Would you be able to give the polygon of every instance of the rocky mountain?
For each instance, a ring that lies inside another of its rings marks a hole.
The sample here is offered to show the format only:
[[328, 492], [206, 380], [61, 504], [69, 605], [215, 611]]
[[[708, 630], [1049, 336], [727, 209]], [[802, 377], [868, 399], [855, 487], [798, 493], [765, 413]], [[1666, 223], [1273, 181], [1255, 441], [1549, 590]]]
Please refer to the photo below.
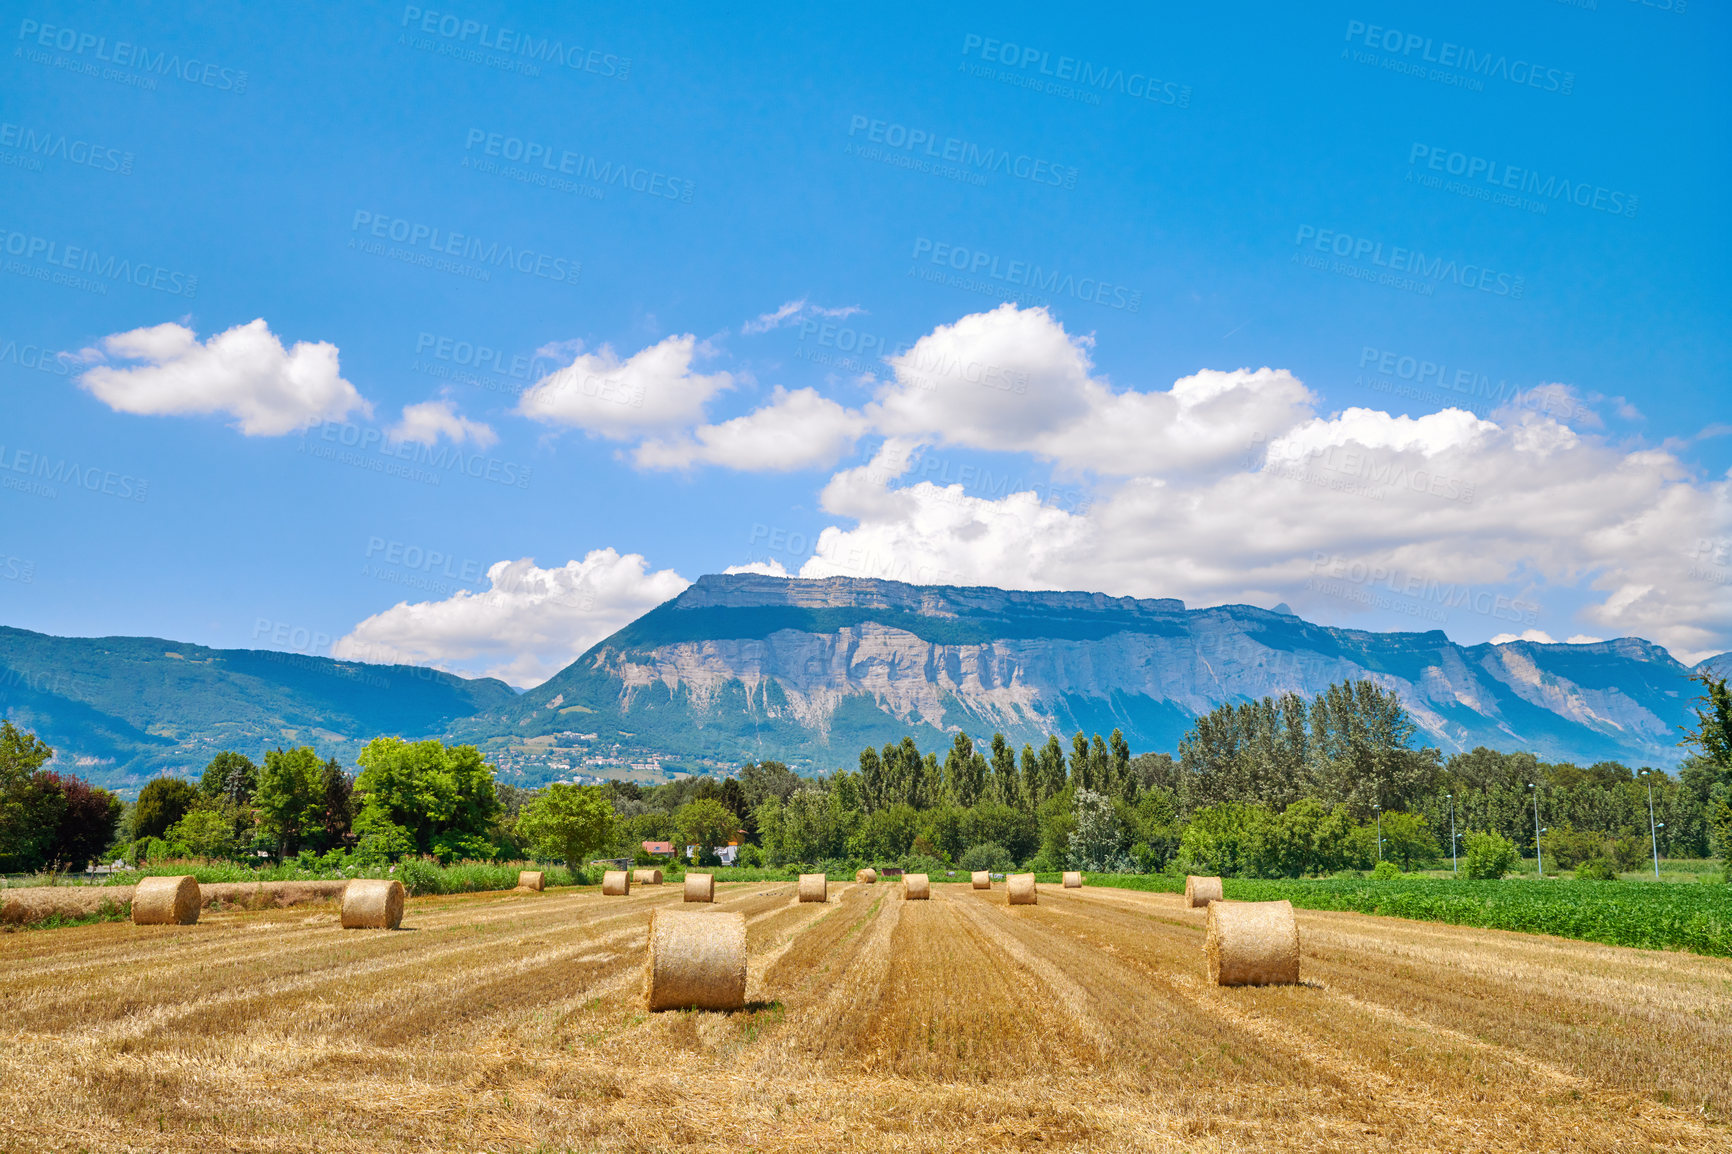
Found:
[[1292, 691], [1312, 695], [1341, 680], [1368, 677], [1400, 693], [1427, 740], [1448, 753], [1480, 745], [1533, 751], [1546, 758], [1671, 766], [1679, 760], [1678, 727], [1690, 720], [1691, 671], [1658, 646], [1634, 637], [1589, 644], [1454, 645], [1442, 632], [1382, 633], [1318, 626], [1287, 613], [1237, 605], [1191, 610], [1178, 600], [914, 585], [871, 579], [790, 580], [756, 575], [709, 576], [594, 647], [554, 678], [491, 713], [457, 723], [455, 731], [481, 739], [589, 731], [605, 744], [723, 763], [764, 756], [815, 769], [852, 764], [860, 748], [913, 733], [925, 748], [945, 743], [957, 729], [1038, 742], [1048, 733], [1124, 731], [1134, 751], [1173, 750], [1193, 717], [1221, 704]]
[[442, 735], [456, 719], [501, 708], [517, 694], [497, 679], [473, 680], [417, 666], [360, 664], [278, 651], [219, 650], [151, 637], [64, 638], [0, 626], [0, 716], [34, 732], [57, 750], [56, 766], [131, 796], [145, 780], [164, 772], [195, 776], [218, 750], [231, 749], [259, 759], [268, 748], [306, 744], [351, 763], [364, 743], [383, 733], [415, 737]]
[[[1236, 605], [1191, 610], [1178, 600], [914, 585], [871, 579], [794, 580], [736, 574], [707, 577], [601, 642], [542, 686], [520, 695], [495, 679], [472, 680], [420, 667], [368, 665], [273, 651], [220, 650], [151, 638], [60, 638], [0, 627], [0, 715], [41, 734], [82, 777], [128, 792], [159, 772], [195, 773], [221, 748], [258, 756], [274, 746], [309, 743], [348, 762], [374, 735], [446, 736], [480, 744], [512, 782], [528, 785], [583, 774], [653, 778], [670, 769], [732, 768], [747, 759], [773, 758], [807, 771], [852, 766], [860, 749], [913, 734], [924, 749], [943, 748], [959, 728], [978, 736], [1001, 730], [1018, 745], [1056, 733], [1124, 731], [1134, 751], [1173, 751], [1194, 717], [1220, 704], [1291, 691], [1312, 695], [1341, 680], [1369, 677], [1400, 693], [1427, 740], [1447, 753], [1482, 745], [1586, 763], [1613, 758], [1634, 765], [1673, 766], [1684, 752], [1675, 745], [1697, 691], [1686, 668], [1659, 647], [1634, 637], [1588, 644], [1454, 645], [1442, 632], [1382, 633], [1317, 626], [1289, 613]], [[1732, 672], [1732, 654], [1697, 667]]]

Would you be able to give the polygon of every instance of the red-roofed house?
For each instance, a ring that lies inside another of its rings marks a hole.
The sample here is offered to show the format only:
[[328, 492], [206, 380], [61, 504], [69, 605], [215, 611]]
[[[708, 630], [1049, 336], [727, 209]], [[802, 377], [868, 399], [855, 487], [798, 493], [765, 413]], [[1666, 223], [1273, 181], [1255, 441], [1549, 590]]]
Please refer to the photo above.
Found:
[[643, 849], [646, 853], [671, 857], [675, 854], [673, 843], [669, 841], [646, 841], [641, 842]]

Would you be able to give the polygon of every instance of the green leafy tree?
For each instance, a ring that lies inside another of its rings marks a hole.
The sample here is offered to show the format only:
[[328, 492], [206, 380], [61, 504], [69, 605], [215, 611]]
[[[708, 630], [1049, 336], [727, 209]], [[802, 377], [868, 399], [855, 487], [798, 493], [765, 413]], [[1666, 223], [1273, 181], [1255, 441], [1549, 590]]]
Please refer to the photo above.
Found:
[[1002, 847], [1016, 862], [1026, 861], [1038, 850], [1040, 841], [1039, 827], [1033, 814], [1021, 808], [1000, 802], [982, 801], [963, 815], [963, 835], [966, 845], [990, 844]]
[[1224, 876], [1260, 876], [1271, 869], [1269, 862], [1275, 816], [1267, 807], [1254, 803], [1224, 802], [1197, 810], [1181, 836], [1179, 866], [1182, 872]]
[[518, 835], [531, 846], [539, 857], [562, 860], [573, 869], [581, 868], [590, 856], [608, 847], [615, 838], [616, 816], [607, 791], [600, 787], [556, 783], [546, 787], [524, 805], [517, 819], [516, 828]]
[[410, 743], [394, 736], [371, 741], [357, 759], [362, 769], [353, 786], [362, 797], [361, 813], [384, 819], [409, 833], [418, 852], [487, 856], [480, 846], [501, 806], [494, 788], [493, 771], [473, 746], [447, 746], [436, 739]]
[[888, 786], [883, 760], [876, 749], [868, 746], [860, 752], [859, 761], [862, 805], [865, 812], [870, 813], [882, 808], [888, 803]]
[[205, 768], [199, 782], [199, 793], [208, 801], [225, 801], [236, 806], [243, 806], [250, 803], [258, 781], [258, 766], [245, 756], [236, 752], [224, 751], [218, 753]]
[[278, 858], [290, 856], [298, 851], [303, 840], [322, 827], [324, 792], [324, 764], [309, 745], [290, 750], [275, 749], [267, 752], [253, 796], [261, 833], [276, 849]]
[[679, 844], [683, 846], [696, 846], [701, 854], [725, 846], [736, 839], [739, 823], [738, 818], [715, 799], [700, 799], [682, 806], [674, 815]]
[[995, 733], [990, 744], [990, 783], [985, 792], [989, 799], [998, 803], [1011, 806], [1019, 806], [1022, 791], [1015, 753], [1002, 733]]
[[1382, 820], [1385, 857], [1397, 861], [1404, 872], [1412, 870], [1417, 862], [1434, 859], [1438, 852], [1438, 844], [1424, 815], [1401, 811], [1391, 811], [1384, 814]]
[[986, 784], [988, 764], [985, 758], [976, 751], [972, 739], [964, 732], [959, 732], [955, 737], [944, 766], [944, 779], [950, 799], [957, 805], [965, 809], [973, 806], [981, 796]]
[[0, 722], [0, 871], [20, 871], [37, 869], [48, 860], [65, 807], [65, 796], [50, 784], [40, 768], [52, 758], [53, 750], [31, 733], [17, 729], [10, 721]]
[[848, 853], [865, 860], [891, 861], [899, 860], [910, 852], [914, 839], [920, 834], [920, 814], [912, 807], [903, 802], [866, 814], [848, 842]]
[[1037, 807], [1065, 791], [1069, 783], [1067, 778], [1065, 757], [1062, 745], [1057, 735], [1050, 735], [1039, 753], [1039, 770], [1040, 786], [1035, 803]]
[[136, 838], [162, 837], [170, 826], [179, 821], [199, 799], [198, 789], [180, 778], [160, 777], [149, 782], [141, 789], [133, 814], [134, 834]]
[[944, 804], [932, 807], [922, 813], [920, 831], [932, 848], [927, 852], [948, 862], [954, 862], [967, 846], [964, 829], [965, 811], [954, 805]]
[[1123, 827], [1110, 797], [1087, 789], [1077, 789], [1074, 803], [1075, 827], [1068, 838], [1067, 859], [1072, 868], [1080, 870], [1128, 872], [1130, 863], [1124, 854], [1122, 845]]
[[200, 807], [190, 810], [165, 833], [172, 856], [185, 857], [224, 858], [234, 856], [238, 849], [232, 817], [220, 809]]
[[977, 871], [1005, 872], [1014, 869], [1015, 862], [1010, 852], [1006, 847], [990, 842], [982, 842], [969, 847], [958, 862], [958, 868], [972, 872]]
[[1461, 868], [1467, 878], [1485, 880], [1503, 878], [1517, 867], [1520, 859], [1515, 845], [1500, 834], [1474, 832], [1465, 837]]

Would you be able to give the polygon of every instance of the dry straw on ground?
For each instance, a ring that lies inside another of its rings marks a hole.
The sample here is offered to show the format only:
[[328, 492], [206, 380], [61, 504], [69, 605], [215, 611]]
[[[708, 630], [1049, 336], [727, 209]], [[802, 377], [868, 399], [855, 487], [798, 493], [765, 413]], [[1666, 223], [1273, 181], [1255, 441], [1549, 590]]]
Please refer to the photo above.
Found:
[[604, 873], [602, 885], [602, 895], [607, 896], [626, 896], [629, 892], [632, 875], [625, 870], [611, 870]]
[[201, 898], [198, 881], [189, 875], [174, 877], [154, 877], [142, 879], [134, 889], [131, 913], [133, 924], [138, 925], [193, 924], [198, 920]]
[[544, 888], [544, 873], [540, 871], [520, 871], [517, 888], [523, 890], [542, 892]]
[[1192, 908], [1205, 906], [1212, 902], [1224, 900], [1223, 895], [1222, 879], [1218, 877], [1188, 876], [1186, 880], [1185, 891], [1185, 904]]
[[634, 871], [632, 879], [634, 884], [643, 885], [663, 885], [663, 875], [661, 869], [638, 869]]
[[821, 903], [827, 901], [827, 875], [819, 873], [817, 874], [800, 874], [798, 881], [798, 901], [803, 903], [812, 902]]
[[645, 996], [650, 1010], [685, 1009], [735, 1010], [744, 1007], [748, 965], [746, 925], [743, 913], [657, 910], [651, 912], [644, 977]]
[[344, 891], [341, 913], [341, 924], [343, 928], [397, 929], [401, 923], [406, 895], [402, 882], [395, 880], [356, 879], [349, 882]]
[[971, 879], [972, 883], [972, 888], [976, 890], [990, 890], [991, 886], [991, 875], [989, 871], [973, 871]]
[[714, 875], [706, 873], [688, 873], [684, 879], [683, 900], [687, 903], [714, 903]]
[[929, 875], [922, 873], [904, 875], [904, 896], [906, 900], [930, 900], [930, 882]]
[[1205, 950], [1211, 983], [1221, 986], [1295, 984], [1299, 979], [1299, 935], [1293, 908], [1286, 900], [1270, 902], [1212, 902], [1208, 904]]
[[1082, 874], [1077, 871], [1068, 871], [1063, 874], [1063, 888], [1081, 888], [1083, 884]]
[[1008, 902], [1012, 905], [1033, 905], [1038, 903], [1036, 879], [1033, 873], [1011, 874], [1007, 880]]
[[864, 884], [875, 884], [877, 878], [877, 874], [875, 870], [871, 868], [864, 868], [856, 871], [856, 882]]

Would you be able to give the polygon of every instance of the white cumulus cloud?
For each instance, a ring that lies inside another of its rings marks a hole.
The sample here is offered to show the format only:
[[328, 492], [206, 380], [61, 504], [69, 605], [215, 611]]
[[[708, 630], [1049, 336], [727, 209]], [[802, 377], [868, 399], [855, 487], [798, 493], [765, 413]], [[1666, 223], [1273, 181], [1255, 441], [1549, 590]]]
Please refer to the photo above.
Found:
[[521, 396], [517, 412], [542, 423], [578, 428], [616, 440], [628, 440], [642, 434], [692, 426], [703, 419], [705, 405], [718, 393], [733, 386], [733, 377], [724, 371], [708, 374], [693, 371], [694, 359], [712, 352], [689, 334], [669, 337], [623, 360], [609, 347], [576, 356], [572, 363], [540, 379]]
[[462, 590], [443, 601], [402, 603], [362, 620], [332, 648], [338, 659], [429, 664], [448, 670], [497, 676], [519, 686], [537, 684], [569, 664], [585, 650], [650, 609], [682, 592], [690, 582], [671, 569], [652, 571], [642, 554], [622, 554], [608, 547], [554, 568], [539, 568], [531, 558], [497, 562], [488, 569], [489, 588], [477, 591]]
[[431, 446], [442, 436], [457, 444], [472, 443], [484, 450], [497, 443], [499, 437], [488, 424], [461, 416], [454, 401], [447, 399], [438, 399], [405, 406], [400, 421], [386, 432], [393, 441], [419, 443]]
[[203, 415], [221, 413], [234, 417], [236, 427], [247, 436], [275, 436], [294, 432], [324, 421], [344, 419], [352, 410], [370, 414], [371, 406], [340, 373], [337, 347], [329, 342], [297, 342], [287, 350], [261, 317], [200, 342], [194, 330], [173, 322], [107, 336], [83, 356], [102, 361], [82, 374], [78, 383], [115, 411], [144, 415]]
[[700, 426], [688, 436], [644, 442], [633, 456], [640, 468], [686, 469], [699, 464], [717, 465], [741, 471], [786, 471], [834, 465], [868, 428], [864, 417], [806, 387], [790, 392], [778, 386], [770, 403], [750, 413], [718, 424]]

